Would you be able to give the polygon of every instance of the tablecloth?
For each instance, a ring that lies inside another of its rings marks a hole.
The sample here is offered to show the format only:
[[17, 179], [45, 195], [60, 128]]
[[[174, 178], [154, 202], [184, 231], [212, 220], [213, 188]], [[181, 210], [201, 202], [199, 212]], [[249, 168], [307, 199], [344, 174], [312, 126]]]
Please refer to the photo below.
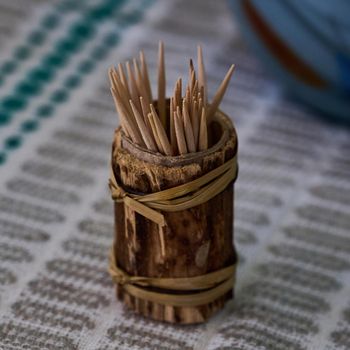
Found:
[[[0, 0], [0, 320], [0, 350], [29, 349], [71, 350], [76, 349], [183, 349], [223, 349], [330, 350], [350, 348], [350, 130], [342, 126], [334, 125], [308, 109], [286, 98], [272, 77], [263, 69], [254, 55], [248, 51], [225, 1], [182, 0], [76, 1]], [[238, 131], [240, 172], [235, 191], [235, 240], [240, 259], [235, 299], [205, 325], [177, 326], [151, 321], [133, 314], [116, 301], [114, 287], [107, 273], [108, 250], [113, 240], [113, 209], [107, 186], [109, 157], [113, 133], [118, 121], [108, 86], [107, 67], [137, 55], [140, 49], [144, 49], [152, 74], [155, 78], [158, 40], [165, 42], [168, 94], [180, 74], [187, 75], [188, 58], [195, 57], [197, 44], [202, 43], [208, 75], [209, 93], [213, 94], [231, 63], [237, 67], [221, 108], [232, 117]]]

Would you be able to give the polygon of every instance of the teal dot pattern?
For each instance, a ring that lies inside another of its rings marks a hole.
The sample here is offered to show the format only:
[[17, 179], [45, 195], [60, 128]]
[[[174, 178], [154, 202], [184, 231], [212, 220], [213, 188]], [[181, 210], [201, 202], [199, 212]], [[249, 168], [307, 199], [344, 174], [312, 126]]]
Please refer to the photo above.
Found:
[[26, 105], [26, 100], [24, 96], [14, 94], [14, 95], [6, 97], [3, 99], [1, 105], [4, 111], [9, 113], [12, 114], [16, 111], [22, 110]]
[[64, 87], [68, 89], [73, 89], [78, 87], [81, 83], [81, 79], [80, 75], [76, 74], [71, 74], [65, 79], [64, 83]]
[[0, 69], [1, 73], [5, 76], [14, 72], [15, 72], [18, 66], [16, 62], [14, 61], [7, 61], [3, 63]]
[[[51, 94], [48, 101], [38, 106], [34, 115], [21, 123], [18, 131], [5, 139], [0, 154], [0, 165], [4, 164], [12, 152], [21, 147], [25, 138], [40, 128], [40, 124], [46, 119], [53, 117], [58, 106], [69, 100], [71, 93], [81, 85], [84, 77], [92, 73], [100, 60], [104, 59], [111, 49], [119, 43], [121, 34], [126, 27], [133, 25], [142, 19], [143, 11], [154, 0], [146, 0], [140, 1], [141, 4], [132, 16], [118, 15], [118, 9], [124, 0], [108, 0], [91, 7], [86, 7], [83, 16], [69, 27], [64, 37], [60, 38], [53, 46], [52, 50], [43, 56], [39, 64], [29, 70], [15, 87], [12, 93], [2, 99], [0, 103], [0, 127], [9, 124], [17, 113], [26, 108], [31, 101], [59, 74], [60, 70], [67, 65], [74, 54], [80, 51], [84, 44], [95, 35], [97, 27], [105, 20], [113, 18], [113, 23], [117, 17], [117, 27], [107, 33], [90, 49], [88, 54], [78, 62], [75, 68], [75, 72], [67, 76], [60, 87], [56, 88]], [[0, 87], [2, 78], [17, 70], [18, 64], [29, 58], [36, 46], [42, 45], [46, 39], [45, 31], [56, 29], [60, 24], [62, 14], [75, 9], [71, 1], [60, 3], [57, 7], [57, 13], [51, 13], [45, 16], [40, 23], [41, 28], [30, 33], [26, 43], [14, 50], [13, 55], [13, 61], [4, 62], [0, 69]]]
[[44, 104], [40, 106], [37, 109], [36, 115], [40, 118], [43, 119], [49, 118], [53, 115], [55, 107], [53, 104]]
[[[82, 11], [88, 8], [84, 2], [69, 0], [60, 2], [52, 12], [45, 14], [41, 20], [39, 20], [39, 27], [33, 30], [28, 35], [24, 44], [14, 49], [13, 55], [8, 63], [1, 67], [0, 64], [0, 87], [4, 84], [6, 77], [7, 77], [16, 71], [17, 63], [22, 61], [23, 62], [30, 58], [35, 50], [41, 45], [44, 44], [47, 37], [45, 34], [56, 29], [60, 26], [62, 17], [65, 13], [73, 11]], [[72, 33], [76, 36], [84, 36], [86, 37], [91, 34], [91, 28], [83, 24], [79, 24], [74, 28], [72, 28]], [[90, 9], [89, 16], [97, 10], [95, 9]], [[108, 3], [103, 5], [108, 7]], [[144, 5], [147, 5], [146, 0]]]
[[21, 131], [25, 133], [33, 132], [33, 131], [37, 130], [39, 126], [39, 122], [36, 120], [26, 120], [28, 121], [24, 121], [21, 125]]
[[32, 45], [34, 46], [38, 45], [42, 45], [45, 41], [46, 39], [46, 35], [44, 31], [40, 30], [41, 31], [37, 30], [39, 31], [33, 31], [33, 32], [29, 34], [28, 38], [28, 42]]
[[31, 50], [30, 46], [26, 45], [25, 46], [21, 46], [15, 49], [13, 56], [14, 56], [14, 59], [20, 61], [28, 59], [31, 55]]
[[22, 63], [29, 59], [37, 48], [44, 44], [50, 32], [60, 27], [62, 21], [62, 17], [66, 12], [79, 11], [86, 12], [82, 23], [78, 23], [71, 28], [72, 38], [89, 38], [93, 32], [92, 26], [88, 23], [91, 18], [94, 19], [93, 13], [98, 12], [102, 9], [106, 15], [105, 18], [113, 14], [116, 9], [120, 6], [123, 1], [119, 0], [111, 1], [105, 1], [98, 5], [91, 7], [87, 6], [84, 2], [72, 0], [60, 2], [51, 12], [46, 14], [38, 21], [39, 25], [28, 34], [23, 44], [14, 49], [11, 59], [0, 66], [0, 86], [2, 85], [7, 77], [16, 71], [18, 67], [18, 63]]
[[8, 150], [12, 150], [16, 149], [20, 147], [22, 142], [22, 138], [21, 135], [17, 134], [13, 135], [11, 135], [11, 136], [5, 139], [5, 149]]
[[[51, 51], [43, 57], [40, 63], [29, 71], [27, 76], [19, 84], [19, 88], [10, 95], [5, 97], [0, 105], [0, 112], [3, 111], [13, 114], [17, 111], [21, 110], [26, 104], [27, 100], [33, 98], [35, 91], [38, 91], [52, 79], [59, 69], [63, 68], [68, 64], [69, 60], [93, 35], [96, 27], [101, 19], [113, 13], [121, 5], [123, 1], [110, 1], [105, 1], [98, 5], [88, 9], [76, 22], [71, 25], [65, 36], [57, 41]], [[32, 46], [41, 45], [45, 41], [46, 35], [43, 29], [32, 31], [28, 36], [28, 41]], [[2, 66], [2, 71], [6, 74], [13, 72], [17, 67], [16, 61], [7, 61]], [[82, 63], [78, 70], [84, 73], [89, 73], [93, 70], [94, 62], [88, 60]], [[63, 98], [52, 96], [53, 99], [61, 102]], [[32, 83], [34, 89], [25, 89]]]
[[23, 96], [30, 95], [36, 95], [40, 93], [41, 89], [40, 85], [32, 81], [24, 81], [26, 82], [19, 83], [16, 87], [15, 91], [17, 94], [18, 95], [25, 95]]
[[3, 125], [7, 125], [11, 120], [11, 118], [9, 114], [5, 113], [0, 113], [0, 128]]
[[6, 154], [4, 152], [0, 152], [0, 166], [4, 164], [7, 158]]

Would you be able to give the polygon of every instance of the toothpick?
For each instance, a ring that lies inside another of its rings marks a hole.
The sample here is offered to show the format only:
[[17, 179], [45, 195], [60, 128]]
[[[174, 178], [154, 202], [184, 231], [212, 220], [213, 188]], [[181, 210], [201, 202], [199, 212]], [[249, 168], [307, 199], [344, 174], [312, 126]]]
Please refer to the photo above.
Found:
[[112, 87], [116, 89], [117, 88], [114, 80], [113, 75], [114, 67], [110, 67], [112, 68], [109, 68], [108, 72], [108, 76]]
[[129, 131], [129, 126], [128, 126], [126, 121], [127, 119], [123, 112], [120, 108], [117, 102], [117, 97], [116, 99], [115, 91], [113, 87], [110, 88], [110, 89], [115, 105], [117, 112], [119, 116], [121, 126], [125, 134], [134, 141], [132, 137], [131, 138], [131, 134]]
[[134, 122], [129, 116], [127, 111], [120, 101], [121, 100], [119, 95], [117, 91], [112, 87], [111, 89], [115, 104], [118, 112], [120, 116], [123, 120], [123, 122], [126, 126], [126, 129], [130, 136], [133, 142], [137, 143], [141, 146], [145, 146], [145, 143], [144, 143], [137, 127], [134, 123]]
[[194, 67], [192, 57], [189, 62], [189, 81], [191, 80], [192, 72], [194, 71]]
[[190, 95], [192, 99], [193, 96], [193, 91], [195, 84], [195, 80], [196, 80], [195, 76], [195, 72], [193, 69], [191, 76], [191, 78], [189, 86], [190, 90]]
[[115, 69], [112, 69], [110, 78], [112, 82], [112, 84], [114, 88], [118, 93], [120, 97], [121, 101], [120, 101], [128, 112], [128, 114], [132, 115], [132, 111], [128, 102], [128, 96], [127, 92], [122, 83], [118, 74]]
[[200, 117], [200, 113], [198, 108], [197, 101], [193, 100], [192, 109], [191, 120], [194, 138], [194, 143], [197, 150], [198, 145], [199, 133]]
[[176, 134], [177, 144], [179, 152], [181, 155], [186, 154], [188, 153], [186, 144], [184, 132], [183, 128], [183, 124], [180, 116], [175, 110], [174, 112], [175, 132]]
[[133, 114], [132, 113], [130, 106], [129, 106], [124, 87], [121, 82], [119, 77], [118, 74], [114, 68], [109, 69], [109, 77], [111, 84], [111, 85], [118, 94], [120, 100], [120, 104], [121, 102], [129, 115]]
[[194, 135], [190, 119], [187, 108], [187, 102], [184, 98], [182, 106], [182, 113], [184, 124], [185, 137], [186, 139], [187, 148], [190, 154], [191, 153], [196, 152], [196, 148], [194, 139]]
[[170, 113], [169, 117], [170, 121], [170, 141], [173, 152], [173, 154], [176, 154], [177, 152], [177, 144], [175, 130], [174, 114], [173, 113], [175, 109], [174, 106], [174, 101], [173, 96], [170, 100]]
[[120, 62], [118, 65], [118, 70], [120, 78], [121, 81], [125, 90], [127, 96], [127, 100], [128, 100], [132, 97], [131, 96], [128, 84], [123, 66]]
[[198, 91], [198, 80], [195, 80], [194, 84], [193, 89], [192, 97], [196, 99], [197, 99]]
[[[198, 95], [198, 99], [201, 98], [203, 99], [204, 93], [204, 88], [202, 85], [199, 89]], [[207, 104], [207, 101], [204, 101], [205, 104]]]
[[145, 85], [143, 79], [139, 66], [136, 60], [137, 59], [133, 59], [134, 70], [136, 75], [136, 82], [138, 90], [141, 96], [145, 99], [145, 103], [148, 105], [153, 101], [150, 101], [148, 97], [148, 93]]
[[188, 102], [189, 106], [190, 109], [191, 97], [190, 90], [189, 86], [187, 86], [186, 91], [185, 97]]
[[141, 49], [140, 54], [141, 70], [143, 78], [146, 88], [148, 96], [149, 101], [151, 102], [153, 101], [152, 94], [151, 85], [150, 83], [148, 71], [146, 59], [143, 51]]
[[118, 112], [124, 121], [127, 126], [127, 130], [132, 138], [140, 145], [145, 145], [142, 141], [141, 134], [140, 134], [133, 116], [130, 114], [129, 110], [125, 108], [125, 107], [121, 101], [122, 100], [118, 91], [112, 88], [111, 90], [113, 95]]
[[118, 64], [118, 69], [111, 68], [108, 73], [111, 85], [111, 91], [120, 119], [121, 126], [125, 134], [134, 142], [154, 152], [158, 151], [165, 155], [185, 154], [207, 149], [208, 145], [208, 126], [217, 111], [226, 91], [234, 69], [234, 65], [231, 66], [217, 90], [211, 104], [208, 104], [207, 83], [202, 50], [201, 46], [197, 46], [198, 80], [192, 58], [189, 63], [189, 77], [186, 87], [185, 96], [182, 95], [182, 78], [177, 78], [172, 97], [170, 99], [170, 115], [168, 119], [166, 104], [166, 81], [164, 51], [164, 43], [159, 41], [158, 62], [158, 107], [157, 112], [152, 103], [152, 93], [146, 60], [143, 50], [139, 54], [139, 62], [136, 58], [131, 62], [126, 62], [126, 71], [122, 64]]
[[177, 99], [178, 93], [177, 91], [178, 87], [178, 81], [176, 81], [173, 92], [173, 103], [175, 107], [176, 107], [178, 103], [177, 104]]
[[155, 139], [154, 138], [151, 125], [148, 117], [148, 113], [150, 113], [149, 105], [146, 105], [141, 95], [140, 100], [140, 102], [143, 115], [144, 121], [149, 131], [149, 133], [154, 143], [156, 143]]
[[141, 110], [141, 108], [139, 98], [139, 93], [134, 74], [131, 68], [129, 60], [128, 62], [127, 60], [126, 65], [127, 71], [129, 80], [131, 84], [131, 98], [137, 107], [140, 112]]
[[208, 140], [207, 127], [206, 112], [204, 106], [202, 109], [200, 124], [200, 128], [199, 141], [198, 149], [201, 151], [208, 149]]
[[189, 100], [188, 103], [188, 107], [191, 120], [192, 121], [195, 116], [194, 111], [194, 105], [195, 99], [193, 98]]
[[158, 65], [158, 108], [161, 122], [164, 128], [166, 128], [166, 109], [165, 96], [166, 82], [165, 71], [164, 50], [164, 46], [162, 41], [160, 41], [159, 44]]
[[208, 123], [210, 123], [210, 122], [215, 114], [222, 99], [224, 95], [231, 78], [235, 66], [233, 65], [232, 65], [224, 78], [217, 91], [209, 108], [207, 116]]
[[200, 93], [199, 92], [197, 100], [198, 102], [198, 110], [201, 111], [202, 109], [203, 104], [203, 100]]
[[180, 77], [177, 81], [177, 86], [176, 97], [177, 105], [180, 105], [181, 104], [182, 94], [182, 80]]
[[151, 131], [152, 129], [153, 136], [156, 142], [157, 147], [159, 152], [164, 154], [164, 151], [159, 138], [153, 117], [152, 113], [149, 113], [148, 115], [148, 119], [151, 126]]
[[142, 96], [140, 96], [140, 102], [143, 116], [145, 124], [149, 127], [150, 127], [148, 117], [148, 113], [150, 113], [149, 104], [145, 104], [145, 101], [144, 101]]
[[171, 146], [170, 144], [164, 128], [159, 118], [153, 105], [151, 103], [150, 107], [153, 118], [153, 120], [155, 124], [158, 136], [160, 140], [160, 142], [165, 153], [165, 154], [170, 156], [172, 155], [172, 151]]
[[152, 138], [149, 132], [149, 130], [144, 121], [143, 118], [138, 111], [135, 106], [132, 100], [130, 98], [129, 102], [133, 112], [136, 121], [141, 134], [144, 142], [149, 150], [156, 152], [157, 151], [157, 147]]
[[199, 88], [202, 89], [203, 89], [203, 99], [206, 105], [207, 103], [207, 85], [205, 69], [203, 58], [203, 55], [201, 46], [199, 45], [197, 48], [198, 71], [198, 73]]

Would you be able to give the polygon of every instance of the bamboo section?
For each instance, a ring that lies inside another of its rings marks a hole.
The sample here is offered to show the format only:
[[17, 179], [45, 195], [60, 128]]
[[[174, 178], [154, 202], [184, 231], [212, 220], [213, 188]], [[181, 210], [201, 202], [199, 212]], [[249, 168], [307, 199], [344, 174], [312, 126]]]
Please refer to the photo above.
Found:
[[[193, 277], [216, 271], [236, 263], [237, 257], [233, 244], [233, 186], [229, 185], [224, 191], [207, 202], [195, 207], [177, 212], [162, 212], [167, 223], [161, 236], [159, 226], [136, 212], [131, 211], [122, 203], [115, 203], [115, 214], [116, 226], [114, 247], [118, 266], [131, 276], [168, 277]], [[112, 165], [116, 176], [124, 187], [132, 189], [135, 193], [153, 193], [177, 186], [199, 178], [235, 156], [237, 148], [236, 134], [228, 118], [219, 112], [217, 121], [213, 122], [215, 146], [201, 154], [197, 153], [187, 153], [181, 158], [170, 157], [149, 153], [136, 146], [118, 129], [116, 133], [113, 149], [113, 160]], [[133, 310], [142, 315], [154, 319], [173, 323], [190, 324], [204, 322], [213, 314], [222, 308], [233, 295], [232, 285], [231, 289], [211, 302], [196, 306], [173, 306], [145, 300], [129, 294], [120, 283], [117, 290], [117, 297]]]
[[[108, 71], [111, 92], [120, 121], [120, 127], [116, 129], [112, 152], [110, 187], [114, 201], [115, 221], [115, 240], [111, 256], [110, 274], [117, 285], [117, 298], [124, 302], [129, 308], [142, 315], [157, 320], [182, 324], [193, 324], [203, 322], [220, 309], [233, 297], [234, 277], [237, 257], [233, 243], [233, 184], [237, 175], [237, 136], [231, 121], [219, 108], [234, 70], [231, 66], [214, 96], [213, 100], [209, 103], [208, 90], [202, 48], [197, 48], [197, 71], [192, 59], [189, 60], [188, 77], [185, 82], [180, 76], [176, 81], [171, 97], [166, 98], [166, 78], [164, 44], [160, 41], [158, 54], [157, 99], [153, 100], [149, 72], [144, 51], [140, 52], [139, 56]], [[159, 283], [161, 279], [161, 285], [147, 284], [147, 280]], [[206, 279], [215, 275], [216, 279], [211, 283]]]

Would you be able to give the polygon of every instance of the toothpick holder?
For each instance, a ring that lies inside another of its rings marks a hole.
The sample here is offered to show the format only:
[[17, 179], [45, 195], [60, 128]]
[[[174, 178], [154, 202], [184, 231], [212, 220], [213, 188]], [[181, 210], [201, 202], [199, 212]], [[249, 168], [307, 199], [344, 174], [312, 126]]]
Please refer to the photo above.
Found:
[[225, 303], [233, 297], [237, 256], [233, 243], [234, 193], [234, 184], [237, 174], [237, 136], [231, 121], [223, 112], [218, 111], [208, 129], [210, 136], [210, 146], [209, 150], [178, 156], [166, 156], [146, 150], [131, 142], [123, 133], [119, 127], [116, 131], [112, 151], [110, 186], [114, 201], [115, 221], [115, 238], [110, 256], [110, 273], [117, 286], [117, 298], [130, 308], [139, 314], [157, 320], [180, 324], [191, 324], [204, 322], [213, 314], [224, 307]]

